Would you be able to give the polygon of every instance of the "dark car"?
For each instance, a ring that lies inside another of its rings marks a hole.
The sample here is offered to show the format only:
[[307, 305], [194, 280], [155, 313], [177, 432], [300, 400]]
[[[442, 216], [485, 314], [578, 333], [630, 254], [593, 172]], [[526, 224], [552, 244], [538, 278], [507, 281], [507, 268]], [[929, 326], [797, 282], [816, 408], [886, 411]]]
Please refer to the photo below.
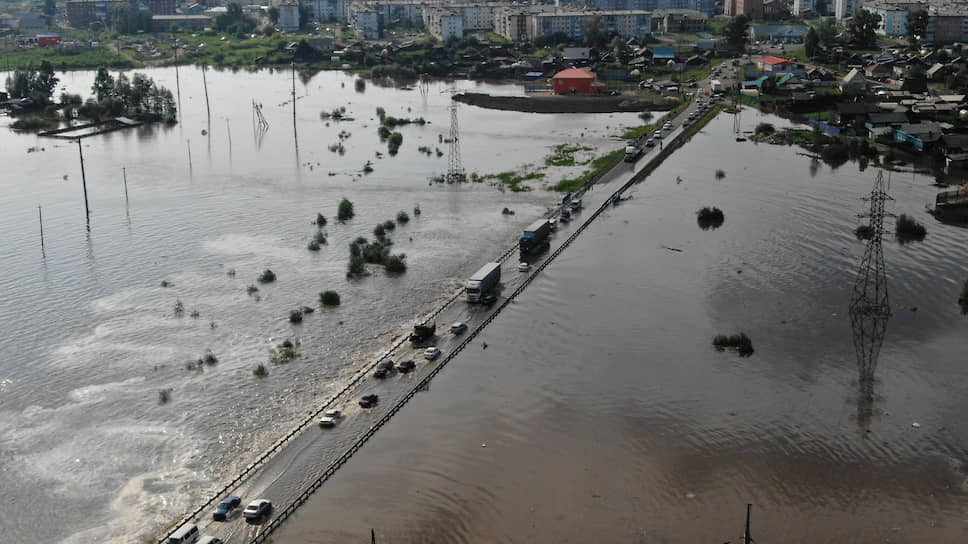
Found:
[[237, 496], [231, 496], [221, 501], [213, 513], [213, 519], [216, 521], [225, 521], [231, 513], [233, 511], [241, 505], [241, 498]]

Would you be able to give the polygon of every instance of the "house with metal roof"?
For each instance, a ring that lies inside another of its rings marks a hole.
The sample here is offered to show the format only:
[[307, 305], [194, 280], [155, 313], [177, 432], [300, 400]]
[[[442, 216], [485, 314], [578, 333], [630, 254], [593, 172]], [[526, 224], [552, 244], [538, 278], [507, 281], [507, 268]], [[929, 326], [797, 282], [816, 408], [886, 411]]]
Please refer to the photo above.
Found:
[[902, 124], [894, 130], [894, 141], [898, 143], [908, 143], [912, 145], [917, 149], [921, 151], [937, 142], [941, 140], [942, 134], [942, 129], [937, 123], [912, 123], [908, 124]]
[[756, 60], [756, 65], [758, 70], [774, 74], [795, 73], [804, 73], [805, 69], [800, 65], [793, 61], [772, 56], [765, 56]]
[[670, 60], [676, 60], [676, 53], [674, 47], [654, 47], [652, 53], [654, 64], [664, 63]]
[[866, 89], [866, 79], [860, 71], [856, 68], [853, 68], [840, 80], [839, 85], [842, 93], [852, 95], [865, 93]]

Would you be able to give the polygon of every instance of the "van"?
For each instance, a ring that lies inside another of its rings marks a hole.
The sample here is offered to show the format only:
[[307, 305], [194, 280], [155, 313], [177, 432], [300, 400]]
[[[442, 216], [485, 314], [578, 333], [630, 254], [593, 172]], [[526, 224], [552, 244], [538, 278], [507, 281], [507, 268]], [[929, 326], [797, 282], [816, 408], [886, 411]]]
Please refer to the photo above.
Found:
[[171, 534], [167, 541], [167, 544], [195, 544], [199, 538], [199, 532], [197, 527], [194, 523], [189, 523], [184, 525]]

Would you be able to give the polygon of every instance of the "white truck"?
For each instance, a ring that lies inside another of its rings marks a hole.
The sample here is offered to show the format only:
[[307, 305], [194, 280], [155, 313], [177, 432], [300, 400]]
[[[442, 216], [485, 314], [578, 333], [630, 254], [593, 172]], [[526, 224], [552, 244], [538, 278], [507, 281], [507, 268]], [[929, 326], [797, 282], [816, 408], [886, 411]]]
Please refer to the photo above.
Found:
[[718, 79], [710, 80], [710, 91], [714, 93], [722, 92], [724, 89], [722, 82]]
[[637, 161], [642, 154], [642, 149], [635, 145], [629, 145], [625, 147], [624, 162], [633, 162]]
[[467, 297], [467, 301], [472, 303], [477, 302], [481, 302], [483, 296], [491, 289], [499, 283], [501, 275], [501, 264], [496, 262], [492, 262], [485, 265], [475, 273], [467, 280], [465, 289]]

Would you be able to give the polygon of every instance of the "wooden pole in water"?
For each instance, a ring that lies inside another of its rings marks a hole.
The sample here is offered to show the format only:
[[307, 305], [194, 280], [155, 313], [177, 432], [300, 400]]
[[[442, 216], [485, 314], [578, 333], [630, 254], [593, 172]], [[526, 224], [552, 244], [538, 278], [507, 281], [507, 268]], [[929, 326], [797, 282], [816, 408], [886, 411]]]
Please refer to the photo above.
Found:
[[128, 203], [128, 193], [126, 179], [126, 168], [122, 167], [123, 177], [123, 182], [124, 190], [125, 194], [126, 204]]
[[293, 117], [293, 126], [294, 132], [295, 146], [298, 152], [298, 140], [296, 124], [296, 104], [295, 81], [295, 66], [294, 59], [291, 65], [292, 69], [292, 95]]
[[207, 72], [206, 66], [203, 65], [202, 68], [203, 81], [206, 103], [207, 115], [209, 127], [210, 129], [210, 111], [209, 98], [207, 86], [206, 70]]
[[40, 228], [40, 238], [42, 249], [43, 253], [45, 248], [44, 237], [42, 217], [42, 210], [40, 205], [38, 205], [38, 212]]
[[373, 529], [371, 529], [371, 544], [376, 544], [375, 534], [375, 530]]
[[174, 53], [174, 59], [176, 75], [176, 84], [178, 103], [178, 109], [179, 117], [181, 114], [181, 108], [182, 110], [180, 91], [180, 80], [178, 67], [177, 48], [177, 43], [173, 45]]
[[232, 141], [231, 136], [230, 123], [228, 118], [226, 118], [226, 122], [228, 138], [229, 147], [230, 161], [232, 157]]
[[192, 161], [191, 154], [190, 139], [187, 139], [186, 141], [188, 153], [189, 166], [190, 170], [190, 175], [192, 171]]
[[81, 141], [80, 137], [76, 139], [78, 146], [80, 159], [80, 163], [82, 174], [82, 182], [84, 198], [85, 208], [86, 221], [89, 225], [89, 207], [87, 190], [86, 185], [86, 176], [84, 166], [84, 162]]
[[746, 520], [744, 538], [744, 544], [752, 544], [752, 539], [750, 530], [751, 504], [747, 504]]

